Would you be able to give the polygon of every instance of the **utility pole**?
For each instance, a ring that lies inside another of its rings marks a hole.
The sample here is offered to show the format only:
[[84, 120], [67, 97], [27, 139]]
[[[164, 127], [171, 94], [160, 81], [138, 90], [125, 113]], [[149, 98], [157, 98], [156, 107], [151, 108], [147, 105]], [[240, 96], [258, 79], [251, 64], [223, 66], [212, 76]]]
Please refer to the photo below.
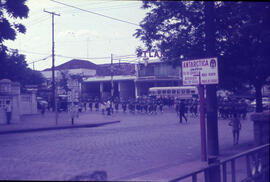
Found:
[[[206, 90], [207, 112], [207, 132], [208, 150], [208, 154], [214, 156], [220, 155], [219, 154], [219, 150], [218, 133], [218, 129], [217, 108], [217, 101], [216, 88], [216, 84], [206, 85]], [[214, 13], [214, 2], [208, 1], [205, 2], [205, 6], [206, 28], [206, 56], [209, 57], [218, 57], [216, 56], [215, 47], [215, 40]]]
[[57, 125], [57, 118], [58, 120], [57, 113], [57, 105], [56, 94], [55, 77], [55, 67], [54, 50], [54, 15], [60, 16], [60, 14], [56, 14], [55, 12], [50, 12], [45, 10], [43, 11], [52, 15], [52, 87], [53, 103], [54, 103], [53, 110], [55, 113], [55, 117], [56, 123]]
[[[211, 85], [206, 85], [206, 92], [207, 114], [207, 146], [208, 160], [208, 164], [218, 164], [219, 147], [218, 136], [218, 126], [217, 109], [217, 105], [216, 84], [209, 84]], [[215, 47], [215, 29], [214, 16], [215, 18], [214, 9], [214, 1], [206, 1], [204, 2], [205, 8], [205, 27], [206, 27], [205, 31], [206, 37], [205, 35], [206, 41], [206, 57], [218, 57], [216, 56]], [[215, 166], [210, 168], [210, 170], [206, 177], [210, 181], [220, 182], [220, 172], [219, 167]]]
[[113, 78], [113, 54], [111, 54], [111, 98], [113, 98], [114, 91]]
[[88, 46], [89, 38], [88, 36], [86, 42], [87, 40], [87, 59], [88, 57]]

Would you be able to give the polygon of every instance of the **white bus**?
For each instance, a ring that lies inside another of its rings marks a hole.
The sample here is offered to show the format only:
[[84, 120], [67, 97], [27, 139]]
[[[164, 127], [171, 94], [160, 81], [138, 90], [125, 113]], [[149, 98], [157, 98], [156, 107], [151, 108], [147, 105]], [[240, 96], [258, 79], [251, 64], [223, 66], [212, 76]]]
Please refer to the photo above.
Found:
[[193, 86], [176, 86], [174, 87], [153, 87], [149, 88], [149, 95], [152, 96], [162, 96], [162, 97], [166, 96], [170, 96], [176, 98], [188, 99], [189, 98], [196, 97], [198, 96], [198, 92], [197, 87]]

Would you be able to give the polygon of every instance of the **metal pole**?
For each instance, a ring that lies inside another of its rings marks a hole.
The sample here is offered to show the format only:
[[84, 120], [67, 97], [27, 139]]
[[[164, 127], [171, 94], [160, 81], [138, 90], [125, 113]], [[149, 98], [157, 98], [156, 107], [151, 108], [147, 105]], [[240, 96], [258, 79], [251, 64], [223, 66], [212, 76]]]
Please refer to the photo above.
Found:
[[206, 161], [207, 160], [206, 143], [206, 137], [205, 120], [205, 107], [204, 90], [204, 85], [201, 84], [201, 77], [199, 72], [199, 83], [198, 87], [200, 102], [200, 122], [201, 138], [201, 159], [202, 161]]

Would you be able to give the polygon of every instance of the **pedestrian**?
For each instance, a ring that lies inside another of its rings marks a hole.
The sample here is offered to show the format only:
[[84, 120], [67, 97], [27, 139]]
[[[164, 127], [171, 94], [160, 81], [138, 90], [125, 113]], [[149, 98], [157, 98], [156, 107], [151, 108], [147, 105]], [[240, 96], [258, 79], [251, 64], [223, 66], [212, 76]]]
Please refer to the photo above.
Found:
[[98, 100], [96, 100], [95, 104], [95, 108], [97, 112], [99, 109], [99, 104]]
[[180, 121], [178, 122], [182, 123], [182, 116], [186, 121], [187, 124], [187, 119], [185, 115], [186, 108], [185, 105], [184, 101], [181, 101], [178, 107], [179, 111], [179, 117]]
[[229, 126], [232, 126], [233, 138], [233, 143], [234, 145], [238, 144], [239, 140], [239, 135], [241, 128], [241, 124], [240, 120], [237, 116], [237, 113], [233, 113], [233, 116], [230, 122], [229, 121]]
[[91, 99], [89, 102], [89, 107], [91, 112], [92, 112], [93, 102]]
[[104, 101], [102, 99], [100, 106], [102, 113], [102, 115], [106, 115], [105, 114], [106, 105]]
[[41, 105], [41, 113], [43, 117], [45, 113], [46, 106], [43, 102]]
[[72, 126], [74, 123], [74, 119], [76, 115], [77, 111], [76, 113], [76, 109], [74, 103], [72, 103], [74, 102], [70, 103], [69, 108], [69, 113], [71, 118]]
[[109, 99], [106, 103], [106, 107], [107, 115], [111, 115], [111, 104]]
[[7, 101], [6, 102], [5, 110], [6, 114], [7, 124], [10, 124], [11, 120], [12, 112], [12, 106], [9, 100]]
[[125, 100], [122, 102], [122, 106], [123, 112], [126, 112], [127, 106], [127, 104]]

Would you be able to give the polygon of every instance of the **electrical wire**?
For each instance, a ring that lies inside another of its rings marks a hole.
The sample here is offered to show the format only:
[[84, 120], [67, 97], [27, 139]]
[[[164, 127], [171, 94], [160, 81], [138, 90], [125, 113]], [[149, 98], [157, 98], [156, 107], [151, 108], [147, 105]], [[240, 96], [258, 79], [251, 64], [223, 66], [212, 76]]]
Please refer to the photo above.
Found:
[[32, 64], [38, 62], [43, 61], [49, 58], [50, 57], [52, 56], [50, 55], [48, 56], [47, 56], [44, 58], [34, 61], [33, 61], [27, 64]]
[[60, 2], [53, 0], [49, 0], [56, 3], [61, 4], [65, 6], [66, 6], [80, 10], [86, 12], [100, 16], [111, 19], [117, 21], [118, 21], [129, 24], [139, 26], [139, 25], [134, 23], [123, 20], [122, 20], [115, 18], [105, 15], [98, 13], [93, 12], [88, 10], [83, 9], [70, 5]]

